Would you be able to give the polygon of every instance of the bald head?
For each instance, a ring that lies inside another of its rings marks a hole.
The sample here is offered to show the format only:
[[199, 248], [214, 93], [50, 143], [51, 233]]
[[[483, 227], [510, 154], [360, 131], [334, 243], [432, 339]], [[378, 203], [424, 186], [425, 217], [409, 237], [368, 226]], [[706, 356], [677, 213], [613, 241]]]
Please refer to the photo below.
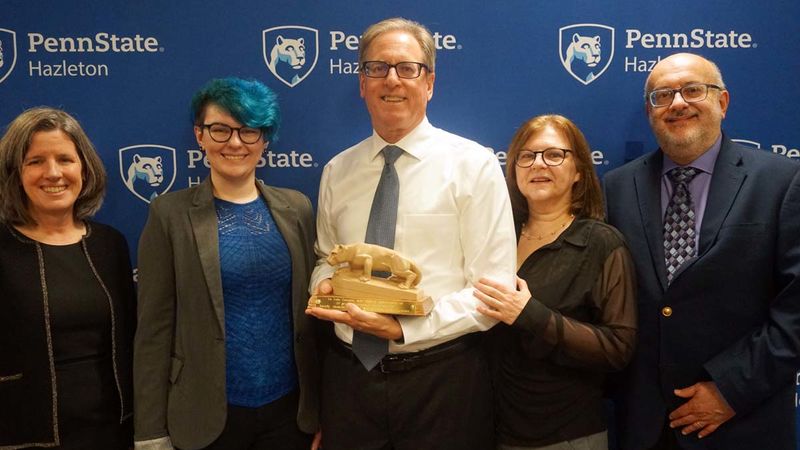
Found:
[[[721, 123], [725, 116], [729, 100], [729, 94], [724, 86], [719, 68], [712, 62], [700, 56], [687, 53], [678, 53], [661, 60], [654, 68], [647, 79], [645, 86], [645, 98], [652, 90], [662, 90], [668, 94], [672, 91], [672, 96], [666, 95], [667, 103], [662, 103], [654, 107], [646, 98], [645, 103], [649, 122], [662, 151], [675, 162], [682, 165], [689, 164], [710, 149], [721, 133]], [[688, 102], [681, 92], [687, 86], [691, 88]]]
[[656, 87], [652, 86], [652, 80], [657, 78], [665, 73], [671, 73], [688, 67], [692, 67], [709, 75], [710, 83], [718, 85], [724, 89], [725, 87], [721, 72], [717, 65], [711, 61], [698, 55], [690, 53], [678, 53], [669, 56], [661, 60], [653, 69], [646, 80], [645, 87], [645, 94]]

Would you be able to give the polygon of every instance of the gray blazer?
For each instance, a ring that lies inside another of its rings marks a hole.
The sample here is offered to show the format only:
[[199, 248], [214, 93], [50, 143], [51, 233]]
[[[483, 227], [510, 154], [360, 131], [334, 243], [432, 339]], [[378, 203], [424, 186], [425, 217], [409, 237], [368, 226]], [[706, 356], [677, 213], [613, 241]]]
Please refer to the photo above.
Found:
[[[218, 228], [210, 177], [198, 186], [157, 197], [150, 206], [149, 216], [140, 239], [138, 254], [138, 324], [134, 346], [134, 410], [135, 440], [142, 441], [169, 436], [174, 446], [186, 449], [206, 447], [219, 436], [225, 424], [227, 412], [226, 389], [224, 310], [218, 239]], [[289, 249], [292, 262], [292, 287], [294, 350], [299, 382], [300, 398], [297, 421], [301, 430], [313, 434], [318, 428], [319, 370], [316, 323], [305, 314], [309, 277], [315, 261], [313, 250], [315, 231], [312, 207], [308, 198], [296, 191], [257, 184]]]

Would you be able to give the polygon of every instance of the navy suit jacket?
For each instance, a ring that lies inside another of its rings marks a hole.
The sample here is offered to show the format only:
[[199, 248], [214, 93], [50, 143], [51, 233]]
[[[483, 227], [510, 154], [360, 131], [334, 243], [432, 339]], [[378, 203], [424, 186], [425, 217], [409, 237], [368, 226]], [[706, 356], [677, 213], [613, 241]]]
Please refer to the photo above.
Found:
[[[800, 362], [800, 164], [780, 156], [739, 145], [724, 137], [712, 176], [705, 213], [700, 229], [698, 255], [684, 264], [668, 286], [664, 258], [660, 192], [663, 155], [659, 149], [606, 174], [604, 185], [609, 223], [619, 229], [627, 239], [637, 270], [639, 315], [639, 343], [632, 362], [623, 375], [617, 397], [617, 427], [621, 448], [641, 450], [655, 445], [667, 415], [686, 401], [673, 394], [673, 390], [712, 379], [737, 414], [705, 439], [675, 433], [681, 446], [688, 449], [795, 449], [794, 381]], [[671, 316], [663, 310], [670, 306]]]

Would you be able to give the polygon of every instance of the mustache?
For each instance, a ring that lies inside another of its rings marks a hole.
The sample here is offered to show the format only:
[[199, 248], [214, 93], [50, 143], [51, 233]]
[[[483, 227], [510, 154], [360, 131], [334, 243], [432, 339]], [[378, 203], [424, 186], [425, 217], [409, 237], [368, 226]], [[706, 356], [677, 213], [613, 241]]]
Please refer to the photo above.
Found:
[[668, 120], [677, 118], [681, 118], [687, 116], [691, 114], [691, 112], [686, 109], [682, 109], [680, 110], [674, 111], [669, 114], [666, 118]]

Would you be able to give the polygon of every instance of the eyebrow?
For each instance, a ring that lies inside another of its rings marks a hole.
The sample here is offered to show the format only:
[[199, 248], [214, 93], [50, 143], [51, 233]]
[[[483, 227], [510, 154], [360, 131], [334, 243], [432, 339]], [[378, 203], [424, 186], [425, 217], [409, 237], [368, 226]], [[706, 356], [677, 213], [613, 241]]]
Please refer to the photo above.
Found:
[[[692, 80], [684, 83], [679, 86], [683, 87], [694, 84], [716, 84], [713, 82], [708, 82], [696, 80]], [[654, 87], [647, 90], [650, 91], [661, 89], [674, 89], [670, 86], [666, 85], [660, 85], [662, 86]]]

